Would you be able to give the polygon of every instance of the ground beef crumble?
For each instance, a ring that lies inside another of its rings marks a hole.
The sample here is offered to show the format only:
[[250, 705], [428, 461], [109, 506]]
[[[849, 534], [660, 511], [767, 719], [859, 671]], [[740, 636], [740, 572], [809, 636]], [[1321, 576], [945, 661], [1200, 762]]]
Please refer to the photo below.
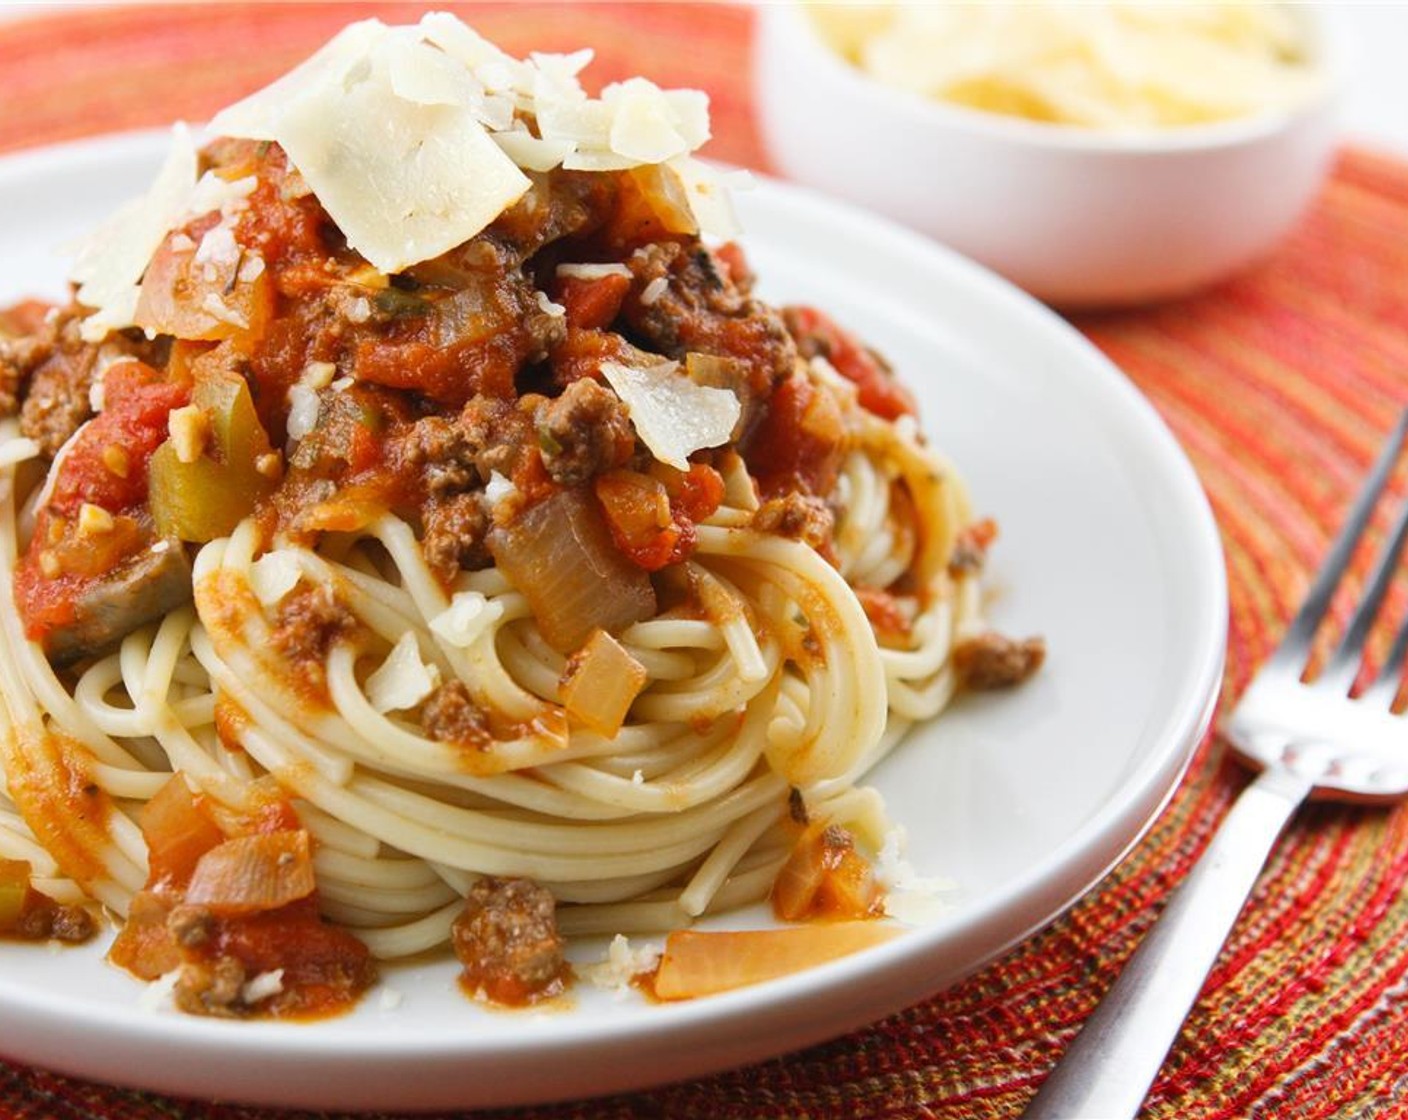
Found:
[[465, 908], [452, 924], [452, 937], [455, 953], [463, 966], [466, 987], [482, 991], [492, 1001], [513, 1005], [525, 1003], [560, 991], [568, 972], [563, 955], [564, 943], [555, 922], [555, 901], [549, 891], [529, 878], [501, 879], [486, 877], [476, 881], [467, 895]]
[[802, 541], [819, 552], [825, 552], [830, 546], [835, 523], [834, 515], [823, 499], [796, 491], [766, 500], [752, 516], [751, 527], [758, 531], [775, 534]]
[[454, 680], [440, 686], [426, 699], [421, 712], [421, 725], [427, 736], [437, 741], [467, 745], [483, 749], [490, 741], [487, 719], [462, 681]]
[[1015, 640], [995, 632], [989, 631], [957, 643], [953, 651], [953, 664], [960, 681], [965, 687], [975, 690], [989, 690], [1010, 687], [1023, 682], [1039, 669], [1045, 658], [1045, 640], [1039, 637]]
[[326, 689], [325, 662], [333, 645], [355, 633], [361, 627], [356, 618], [340, 601], [331, 587], [301, 585], [282, 600], [277, 610], [271, 636], [273, 648], [295, 666], [309, 686], [320, 694]]
[[635, 448], [635, 435], [625, 407], [615, 393], [594, 380], [584, 378], [571, 383], [560, 396], [543, 404], [538, 413], [539, 442], [545, 467], [553, 480], [564, 486], [580, 485], [599, 473], [629, 462]]
[[428, 564], [440, 579], [448, 584], [460, 570], [476, 571], [490, 566], [493, 561], [487, 546], [487, 539], [492, 522], [479, 492], [457, 494], [429, 501], [423, 509], [422, 549]]

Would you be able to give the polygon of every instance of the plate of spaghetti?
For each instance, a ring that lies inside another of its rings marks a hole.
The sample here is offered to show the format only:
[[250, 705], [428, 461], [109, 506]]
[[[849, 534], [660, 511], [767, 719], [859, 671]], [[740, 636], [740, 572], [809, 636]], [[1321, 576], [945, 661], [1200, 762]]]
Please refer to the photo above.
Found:
[[13, 157], [0, 170], [0, 824], [0, 1053], [68, 1072], [162, 1091], [312, 1108], [487, 1107], [636, 1088], [765, 1057], [858, 1027], [959, 979], [1056, 916], [1120, 858], [1167, 799], [1208, 722], [1220, 672], [1226, 597], [1216, 531], [1193, 472], [1150, 406], [1067, 325], [974, 265], [871, 217], [774, 182], [747, 183], [694, 157], [710, 129], [704, 95], [631, 79], [589, 96], [578, 77], [591, 55], [509, 57], [453, 17], [432, 14], [413, 26], [353, 23], [296, 70], [193, 130], [121, 136]]

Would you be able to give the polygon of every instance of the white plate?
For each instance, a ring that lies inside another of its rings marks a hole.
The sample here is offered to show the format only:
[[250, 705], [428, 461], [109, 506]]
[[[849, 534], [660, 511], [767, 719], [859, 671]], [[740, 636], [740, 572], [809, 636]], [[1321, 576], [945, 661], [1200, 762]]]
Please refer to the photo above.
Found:
[[[920, 398], [927, 428], [969, 479], [980, 511], [999, 517], [1002, 533], [990, 566], [995, 624], [1010, 632], [1044, 634], [1051, 654], [1040, 676], [1012, 694], [972, 697], [913, 736], [873, 777], [911, 838], [910, 861], [924, 874], [949, 876], [960, 885], [940, 923], [821, 969], [692, 1004], [656, 1006], [580, 987], [570, 1009], [495, 1014], [458, 995], [450, 960], [387, 970], [384, 983], [404, 998], [389, 1010], [376, 991], [349, 1017], [311, 1024], [231, 1023], [142, 1011], [136, 982], [100, 961], [101, 946], [53, 952], [46, 947], [0, 944], [0, 1054], [90, 1078], [182, 1094], [313, 1108], [417, 1108], [489, 1106], [604, 1093], [703, 1074], [833, 1037], [909, 1005], [965, 976], [1053, 918], [1098, 880], [1140, 835], [1174, 787], [1211, 715], [1224, 649], [1226, 597], [1218, 535], [1194, 473], [1156, 414], [1117, 371], [1063, 321], [974, 265], [880, 220], [785, 186], [767, 182], [740, 199], [749, 252], [770, 299], [814, 301], [857, 329], [891, 358]], [[146, 133], [53, 149], [0, 162], [0, 300], [62, 292], [63, 261], [53, 251], [147, 184], [165, 140]]]

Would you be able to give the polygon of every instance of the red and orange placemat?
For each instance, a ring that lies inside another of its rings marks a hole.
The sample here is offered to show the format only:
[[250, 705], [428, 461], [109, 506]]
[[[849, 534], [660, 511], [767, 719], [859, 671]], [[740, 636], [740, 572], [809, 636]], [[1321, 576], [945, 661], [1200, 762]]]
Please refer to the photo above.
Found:
[[[1312, 212], [1265, 265], [1202, 296], [1143, 311], [1083, 317], [1076, 324], [1118, 363], [1160, 411], [1198, 469], [1222, 530], [1231, 586], [1228, 695], [1238, 694], [1298, 601], [1383, 433], [1408, 399], [1408, 163], [1358, 150], [1344, 151]], [[1313, 805], [1290, 827], [1150, 1097], [1145, 1115], [1158, 1118], [1333, 1118], [1408, 1116], [1408, 810], [1371, 812]], [[520, 1120], [686, 1118], [914, 1118], [962, 1120], [1016, 1116], [1205, 843], [1245, 779], [1205, 743], [1173, 802], [1131, 858], [1066, 917], [969, 981], [859, 1033], [776, 1061], [648, 1093], [498, 1114]], [[350, 19], [376, 15], [406, 21], [419, 13], [410, 5], [337, 3], [68, 9], [0, 25], [0, 152], [207, 114], [291, 65]], [[512, 4], [460, 6], [461, 14], [509, 50], [595, 48], [603, 82], [636, 73], [710, 91], [718, 136], [708, 154], [740, 164], [768, 167], [749, 106], [752, 12], [732, 5]], [[103, 1087], [0, 1061], [0, 1120], [143, 1120], [160, 1116], [212, 1120], [291, 1120], [291, 1113], [167, 1099]]]

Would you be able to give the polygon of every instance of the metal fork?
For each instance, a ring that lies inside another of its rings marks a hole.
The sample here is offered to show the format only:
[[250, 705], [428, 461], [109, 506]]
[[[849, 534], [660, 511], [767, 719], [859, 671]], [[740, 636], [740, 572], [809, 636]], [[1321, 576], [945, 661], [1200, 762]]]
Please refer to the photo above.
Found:
[[1307, 683], [1302, 679], [1314, 637], [1408, 437], [1408, 413], [1404, 411], [1310, 591], [1279, 646], [1253, 680], [1222, 730], [1235, 755], [1260, 773], [1240, 795], [1201, 858], [1022, 1116], [1027, 1120], [1126, 1120], [1135, 1116], [1197, 996], [1285, 823], [1310, 795], [1367, 803], [1386, 803], [1408, 794], [1407, 721], [1391, 712], [1408, 650], [1408, 622], [1399, 630], [1376, 678], [1355, 698], [1349, 694], [1359, 674], [1365, 642], [1393, 578], [1408, 529], [1408, 502], [1398, 517], [1346, 631], [1322, 671]]

